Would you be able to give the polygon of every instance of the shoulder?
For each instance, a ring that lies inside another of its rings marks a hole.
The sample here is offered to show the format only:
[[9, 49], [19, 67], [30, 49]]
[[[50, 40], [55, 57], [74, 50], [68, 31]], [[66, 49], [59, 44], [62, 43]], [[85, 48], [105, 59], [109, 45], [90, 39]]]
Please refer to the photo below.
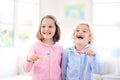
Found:
[[62, 48], [63, 50], [63, 46], [59, 43], [57, 42], [53, 45], [58, 48]]
[[55, 44], [56, 47], [63, 48], [63, 46], [59, 44]]
[[84, 48], [88, 49], [88, 48], [96, 52], [96, 51], [95, 47], [91, 44], [88, 45]]
[[32, 44], [34, 45], [32, 46], [37, 46], [41, 44], [42, 42], [39, 40], [38, 40]]
[[74, 47], [68, 47], [63, 50], [67, 51], [73, 51], [74, 49]]
[[59, 44], [55, 44], [55, 48], [60, 49], [58, 50], [63, 51], [64, 50], [63, 46]]
[[66, 48], [62, 51], [65, 53], [69, 53], [74, 51], [74, 48], [72, 47], [67, 47], [69, 48]]
[[95, 57], [97, 56], [98, 58], [99, 54], [97, 48], [92, 45], [91, 44], [88, 48], [92, 50], [96, 56]]
[[74, 50], [74, 48], [72, 47], [67, 47], [69, 48], [65, 48], [63, 51], [63, 57], [66, 58], [70, 55], [68, 54], [72, 54]]
[[32, 48], [36, 48], [42, 45], [40, 44], [43, 43], [39, 40], [38, 40], [32, 44], [31, 47]]
[[93, 46], [90, 46], [88, 47], [92, 50], [96, 53], [97, 53], [97, 49]]

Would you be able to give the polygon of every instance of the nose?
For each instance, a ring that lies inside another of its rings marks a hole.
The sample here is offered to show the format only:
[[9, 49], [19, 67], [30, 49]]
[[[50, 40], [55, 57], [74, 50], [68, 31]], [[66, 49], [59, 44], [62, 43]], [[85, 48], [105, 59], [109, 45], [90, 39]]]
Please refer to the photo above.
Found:
[[45, 27], [44, 30], [49, 30], [49, 28], [47, 27]]
[[82, 34], [84, 32], [80, 31], [78, 33]]

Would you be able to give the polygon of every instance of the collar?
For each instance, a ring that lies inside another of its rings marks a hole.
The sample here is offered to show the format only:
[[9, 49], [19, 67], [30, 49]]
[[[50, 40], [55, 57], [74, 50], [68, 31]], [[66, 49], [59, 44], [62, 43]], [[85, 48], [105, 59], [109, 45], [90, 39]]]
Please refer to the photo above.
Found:
[[41, 41], [39, 41], [41, 45], [48, 47], [56, 47], [58, 45], [56, 44], [50, 45], [46, 44]]
[[84, 54], [84, 51], [90, 47], [90, 44], [86, 45], [81, 51], [76, 51], [75, 46], [74, 46], [70, 48], [67, 49], [70, 50], [72, 52], [80, 54]]

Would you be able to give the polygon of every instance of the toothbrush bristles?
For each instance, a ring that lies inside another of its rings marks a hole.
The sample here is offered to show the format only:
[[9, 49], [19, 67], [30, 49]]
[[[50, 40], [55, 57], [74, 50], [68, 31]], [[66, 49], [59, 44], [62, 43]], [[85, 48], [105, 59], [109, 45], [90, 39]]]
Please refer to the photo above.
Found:
[[49, 52], [45, 55], [50, 56], [50, 52]]

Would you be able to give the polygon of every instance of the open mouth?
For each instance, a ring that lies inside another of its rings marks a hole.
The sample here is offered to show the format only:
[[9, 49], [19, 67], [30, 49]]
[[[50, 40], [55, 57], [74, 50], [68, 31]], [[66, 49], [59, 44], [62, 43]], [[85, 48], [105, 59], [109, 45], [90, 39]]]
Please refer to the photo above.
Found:
[[47, 34], [48, 35], [52, 33], [49, 32], [45, 33], [44, 31], [43, 34]]
[[80, 39], [84, 39], [84, 37], [80, 35], [78, 35], [77, 38]]

